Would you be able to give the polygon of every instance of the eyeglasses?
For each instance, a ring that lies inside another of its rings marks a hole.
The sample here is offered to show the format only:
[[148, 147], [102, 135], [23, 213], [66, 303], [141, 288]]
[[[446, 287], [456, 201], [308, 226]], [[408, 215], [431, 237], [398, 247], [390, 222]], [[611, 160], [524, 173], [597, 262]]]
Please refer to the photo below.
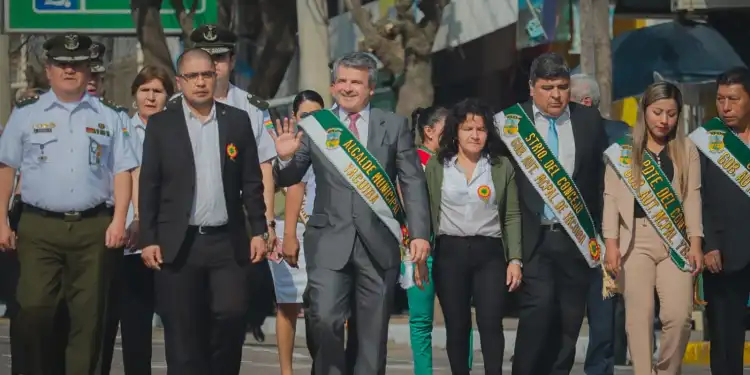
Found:
[[194, 81], [198, 79], [199, 76], [205, 80], [207, 80], [212, 79], [217, 76], [215, 71], [202, 71], [204, 72], [199, 72], [185, 73], [178, 76], [188, 81]]

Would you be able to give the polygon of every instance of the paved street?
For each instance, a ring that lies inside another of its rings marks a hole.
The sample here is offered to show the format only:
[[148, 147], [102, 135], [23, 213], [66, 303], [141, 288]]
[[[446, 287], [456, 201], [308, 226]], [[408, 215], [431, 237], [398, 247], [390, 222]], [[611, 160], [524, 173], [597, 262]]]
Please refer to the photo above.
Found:
[[[251, 337], [244, 348], [242, 374], [265, 375], [279, 375], [278, 362], [274, 335], [268, 335], [265, 343], [257, 343]], [[389, 346], [388, 375], [408, 375], [412, 374], [411, 350], [406, 346], [394, 344]], [[0, 320], [0, 364], [0, 375], [10, 375], [10, 355], [7, 320]], [[154, 370], [153, 375], [166, 375], [166, 365], [164, 359], [164, 348], [161, 331], [157, 330], [154, 335], [154, 358], [152, 364]], [[294, 356], [295, 368], [302, 373], [307, 373], [312, 365], [303, 342], [300, 342]], [[434, 357], [434, 375], [450, 375], [446, 353], [442, 350], [435, 350]], [[115, 363], [111, 375], [124, 375], [119, 348], [115, 356]], [[704, 367], [690, 367], [683, 371], [683, 375], [709, 374], [708, 369]], [[474, 373], [479, 374], [483, 373], [481, 354], [477, 353], [475, 360]], [[572, 374], [577, 375], [583, 375], [582, 366], [577, 365]], [[618, 369], [617, 374], [628, 374], [633, 373], [627, 368]], [[505, 365], [506, 373], [510, 374], [510, 363]], [[750, 370], [746, 370], [746, 374], [750, 374]]]

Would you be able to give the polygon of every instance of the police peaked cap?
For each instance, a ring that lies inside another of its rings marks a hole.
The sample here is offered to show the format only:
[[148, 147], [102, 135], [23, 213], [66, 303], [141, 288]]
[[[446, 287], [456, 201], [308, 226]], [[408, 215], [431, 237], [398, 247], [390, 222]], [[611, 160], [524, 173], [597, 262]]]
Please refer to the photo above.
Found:
[[91, 57], [91, 53], [90, 48], [92, 44], [92, 40], [87, 36], [74, 33], [54, 36], [46, 41], [42, 46], [46, 51], [47, 58], [54, 61], [64, 63], [89, 61]]
[[206, 24], [198, 27], [191, 32], [190, 39], [195, 45], [195, 47], [200, 48], [212, 55], [218, 55], [227, 53], [233, 51], [238, 37], [229, 29], [213, 24]]

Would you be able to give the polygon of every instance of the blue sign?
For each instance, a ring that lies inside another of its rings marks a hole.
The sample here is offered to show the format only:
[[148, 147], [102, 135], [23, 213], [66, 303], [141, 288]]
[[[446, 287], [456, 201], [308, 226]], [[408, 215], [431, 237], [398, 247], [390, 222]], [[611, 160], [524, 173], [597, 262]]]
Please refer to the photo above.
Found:
[[79, 0], [35, 0], [34, 5], [34, 10], [43, 12], [46, 11], [76, 11], [80, 9]]

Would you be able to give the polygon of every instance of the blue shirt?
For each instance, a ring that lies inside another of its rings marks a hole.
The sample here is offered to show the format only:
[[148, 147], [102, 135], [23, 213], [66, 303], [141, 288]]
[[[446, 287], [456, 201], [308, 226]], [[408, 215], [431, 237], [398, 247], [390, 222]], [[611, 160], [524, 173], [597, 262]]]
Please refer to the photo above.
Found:
[[14, 169], [20, 169], [23, 179], [21, 190], [23, 202], [47, 210], [57, 212], [82, 211], [106, 202], [111, 195], [114, 174], [128, 171], [138, 166], [138, 160], [126, 133], [128, 128], [117, 111], [101, 102], [98, 98], [85, 94], [79, 103], [66, 103], [59, 101], [51, 89], [36, 101], [14, 110], [0, 140], [0, 162]]
[[[138, 167], [141, 163], [142, 151], [142, 141], [139, 142], [138, 138], [135, 133], [135, 125], [128, 116], [127, 112], [123, 111], [117, 111], [125, 125], [123, 128], [123, 133], [128, 141], [135, 152], [135, 155], [138, 161]], [[107, 203], [108, 206], [113, 207], [114, 205], [114, 190], [112, 185], [110, 197], [108, 198]], [[134, 116], [137, 117], [137, 114]]]

